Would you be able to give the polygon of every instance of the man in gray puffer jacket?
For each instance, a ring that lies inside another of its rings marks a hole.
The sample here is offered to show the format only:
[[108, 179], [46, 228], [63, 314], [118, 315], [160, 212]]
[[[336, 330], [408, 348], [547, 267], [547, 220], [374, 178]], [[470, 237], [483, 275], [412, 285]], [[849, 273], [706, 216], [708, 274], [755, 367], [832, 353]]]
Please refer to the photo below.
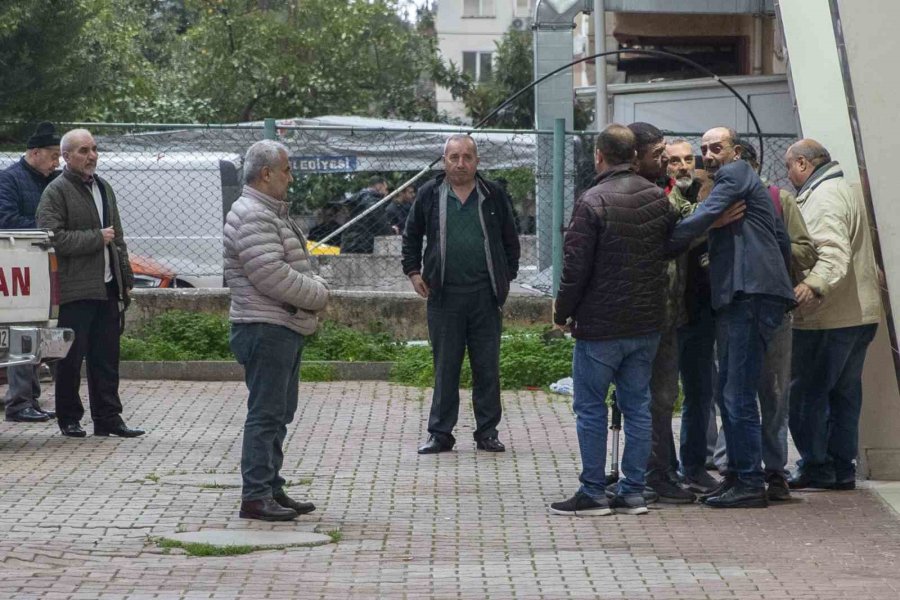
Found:
[[245, 185], [241, 196], [230, 209], [224, 228], [224, 272], [226, 285], [231, 289], [231, 347], [238, 361], [245, 368], [245, 379], [249, 392], [248, 413], [244, 428], [241, 466], [243, 485], [240, 518], [272, 521], [290, 520], [316, 509], [312, 503], [293, 500], [284, 492], [285, 481], [279, 473], [283, 460], [283, 444], [298, 403], [299, 368], [305, 336], [316, 332], [318, 312], [325, 308], [329, 295], [326, 282], [313, 271], [304, 236], [288, 215], [287, 189], [293, 180], [286, 146], [275, 141], [263, 140], [249, 147], [244, 162]]

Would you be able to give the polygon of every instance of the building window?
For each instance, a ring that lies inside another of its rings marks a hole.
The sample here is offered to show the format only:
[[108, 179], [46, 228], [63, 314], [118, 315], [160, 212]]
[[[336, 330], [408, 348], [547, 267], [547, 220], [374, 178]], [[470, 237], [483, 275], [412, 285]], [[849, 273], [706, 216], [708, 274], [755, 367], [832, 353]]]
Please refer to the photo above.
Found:
[[515, 0], [515, 17], [526, 18], [531, 17], [531, 0]]
[[495, 0], [463, 0], [463, 17], [474, 18], [491, 18], [495, 17]]
[[469, 75], [475, 82], [484, 82], [489, 81], [492, 77], [492, 52], [463, 52], [463, 72]]

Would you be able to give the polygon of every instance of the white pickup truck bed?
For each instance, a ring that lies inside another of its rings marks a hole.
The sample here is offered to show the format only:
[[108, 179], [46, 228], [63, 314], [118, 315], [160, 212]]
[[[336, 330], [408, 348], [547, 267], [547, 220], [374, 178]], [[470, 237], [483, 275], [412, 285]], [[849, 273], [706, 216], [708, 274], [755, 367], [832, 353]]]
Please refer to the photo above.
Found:
[[56, 259], [51, 244], [51, 233], [41, 230], [0, 230], [0, 367], [21, 364], [34, 364], [64, 357], [75, 337], [71, 329], [56, 327], [58, 308], [58, 282], [56, 276]]

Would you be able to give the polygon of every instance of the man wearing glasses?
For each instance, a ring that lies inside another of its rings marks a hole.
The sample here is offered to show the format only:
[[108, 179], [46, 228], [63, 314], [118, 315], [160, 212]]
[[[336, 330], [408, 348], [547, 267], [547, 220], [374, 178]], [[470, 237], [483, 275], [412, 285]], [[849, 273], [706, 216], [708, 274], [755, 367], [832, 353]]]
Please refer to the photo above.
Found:
[[[761, 426], [756, 394], [767, 344], [783, 320], [785, 312], [796, 304], [787, 266], [790, 260], [790, 241], [766, 188], [749, 164], [741, 159], [743, 152], [735, 132], [729, 128], [717, 127], [706, 132], [702, 138], [701, 149], [706, 169], [713, 177], [714, 186], [708, 198], [676, 226], [671, 241], [674, 251], [688, 248], [692, 240], [708, 233], [711, 305], [716, 315], [716, 334], [719, 365], [719, 400], [729, 452], [729, 474], [722, 486], [705, 500], [707, 505], [718, 508], [767, 507], [764, 473], [761, 462]], [[715, 221], [741, 200], [746, 203], [743, 217], [724, 227], [711, 229]]]

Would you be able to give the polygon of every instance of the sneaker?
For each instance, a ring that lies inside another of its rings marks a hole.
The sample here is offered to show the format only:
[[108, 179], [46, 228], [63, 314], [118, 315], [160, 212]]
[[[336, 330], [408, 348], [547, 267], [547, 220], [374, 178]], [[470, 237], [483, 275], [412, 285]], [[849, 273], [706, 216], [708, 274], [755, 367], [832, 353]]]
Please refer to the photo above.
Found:
[[686, 504], [693, 503], [696, 498], [694, 494], [682, 488], [678, 485], [671, 481], [666, 480], [658, 481], [648, 482], [647, 487], [653, 490], [658, 496], [660, 503], [667, 504]]
[[648, 512], [645, 500], [641, 494], [630, 494], [624, 496], [616, 495], [609, 504], [615, 513], [620, 514], [640, 515]]
[[704, 504], [708, 499], [722, 494], [736, 484], [737, 478], [729, 473], [726, 473], [724, 477], [716, 488], [710, 492], [699, 496], [699, 501]]
[[766, 478], [767, 488], [766, 493], [768, 501], [789, 501], [791, 498], [790, 490], [787, 481], [783, 475], [776, 473], [769, 473]]
[[[658, 494], [649, 487], [645, 487], [642, 495], [646, 504], [652, 504], [658, 502], [659, 498]], [[612, 483], [606, 487], [605, 494], [608, 500], [611, 500], [618, 495], [618, 483]]]
[[816, 480], [799, 469], [789, 477], [788, 484], [790, 489], [805, 489], [809, 488], [818, 489], [832, 489], [835, 484], [834, 481]]
[[707, 494], [713, 491], [720, 485], [720, 481], [712, 476], [704, 469], [693, 474], [685, 476], [685, 484], [688, 490], [697, 494]]
[[559, 502], [555, 502], [549, 505], [549, 511], [551, 514], [576, 516], [604, 516], [612, 514], [607, 499], [597, 500], [579, 491], [572, 497], [567, 500]]
[[737, 482], [719, 495], [706, 498], [705, 505], [715, 508], [766, 508], [768, 505], [765, 487], [754, 488]]

